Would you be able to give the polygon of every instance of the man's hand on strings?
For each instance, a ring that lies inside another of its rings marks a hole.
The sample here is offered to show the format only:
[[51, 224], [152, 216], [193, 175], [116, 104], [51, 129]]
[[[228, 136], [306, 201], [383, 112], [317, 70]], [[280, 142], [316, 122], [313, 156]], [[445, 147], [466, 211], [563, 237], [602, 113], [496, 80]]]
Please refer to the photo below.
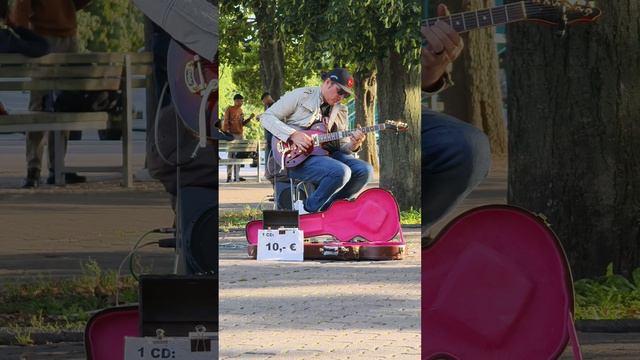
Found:
[[[421, 60], [422, 62], [422, 77], [421, 81], [422, 89], [428, 89], [438, 82], [442, 77], [451, 63], [457, 59], [464, 47], [464, 42], [457, 32], [446, 22], [442, 21], [437, 21], [433, 26], [423, 25], [421, 31], [423, 38], [428, 45], [422, 48]], [[437, 11], [438, 17], [447, 16], [450, 14], [445, 4], [439, 4]]]
[[296, 131], [290, 136], [289, 140], [290, 140], [300, 149], [304, 151], [310, 151], [313, 146], [313, 141], [311, 137], [305, 133], [300, 131]]
[[364, 133], [360, 130], [361, 126], [359, 125], [358, 125], [356, 130], [350, 135], [351, 139], [351, 151], [355, 151], [360, 148], [366, 137]]

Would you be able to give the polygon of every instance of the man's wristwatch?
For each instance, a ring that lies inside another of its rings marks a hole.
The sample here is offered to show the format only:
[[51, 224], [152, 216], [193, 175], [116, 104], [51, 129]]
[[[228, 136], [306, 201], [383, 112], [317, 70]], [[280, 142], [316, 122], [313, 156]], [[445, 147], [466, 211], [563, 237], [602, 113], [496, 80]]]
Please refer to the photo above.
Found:
[[444, 73], [440, 79], [430, 86], [426, 88], [423, 88], [422, 91], [429, 94], [435, 94], [453, 85], [454, 84], [452, 80], [451, 79], [451, 75], [449, 71], [448, 71]]

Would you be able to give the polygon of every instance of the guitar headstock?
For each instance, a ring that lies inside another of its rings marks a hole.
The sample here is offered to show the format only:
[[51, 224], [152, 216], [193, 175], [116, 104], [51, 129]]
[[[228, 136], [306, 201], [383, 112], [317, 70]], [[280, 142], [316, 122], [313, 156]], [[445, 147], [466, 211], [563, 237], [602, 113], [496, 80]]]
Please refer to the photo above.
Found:
[[403, 122], [390, 120], [386, 120], [385, 123], [385, 128], [389, 129], [394, 130], [397, 132], [404, 131], [408, 129], [408, 124]]
[[562, 26], [577, 23], [593, 22], [603, 14], [601, 10], [595, 6], [595, 1], [573, 0], [575, 1], [561, 0], [526, 0], [523, 5], [526, 8], [527, 20], [542, 22], [549, 24], [558, 25]]

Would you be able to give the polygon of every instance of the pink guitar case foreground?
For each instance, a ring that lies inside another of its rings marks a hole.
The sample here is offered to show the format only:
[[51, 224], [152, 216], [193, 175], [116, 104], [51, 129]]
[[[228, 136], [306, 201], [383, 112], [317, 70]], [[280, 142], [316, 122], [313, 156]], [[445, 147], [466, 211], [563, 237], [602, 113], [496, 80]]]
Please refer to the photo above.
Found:
[[558, 239], [545, 222], [537, 216], [519, 208], [503, 205], [491, 205], [473, 209], [459, 216], [447, 225], [428, 248], [422, 250], [422, 359], [453, 359], [460, 360], [509, 359], [528, 360], [557, 359], [564, 351], [570, 339], [575, 359], [582, 359], [574, 325], [574, 295], [571, 274], [565, 254]]
[[[390, 192], [379, 188], [373, 188], [363, 192], [354, 201], [340, 200], [336, 201], [324, 212], [304, 215], [300, 216], [299, 226], [304, 232], [305, 239], [304, 254], [304, 259], [365, 260], [398, 260], [403, 258], [406, 250], [406, 244], [401, 230], [399, 209], [395, 199]], [[257, 252], [258, 230], [263, 228], [262, 220], [256, 220], [248, 223], [246, 227], [246, 236], [249, 244], [248, 253], [250, 257], [256, 258]], [[307, 239], [327, 235], [333, 238], [328, 241], [307, 241]]]

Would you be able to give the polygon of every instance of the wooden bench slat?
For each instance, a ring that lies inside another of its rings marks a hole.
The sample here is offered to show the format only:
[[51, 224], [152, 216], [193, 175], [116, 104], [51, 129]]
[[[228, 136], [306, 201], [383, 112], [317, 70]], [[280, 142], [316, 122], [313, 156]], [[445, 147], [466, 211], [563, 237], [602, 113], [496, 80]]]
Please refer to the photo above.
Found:
[[234, 152], [247, 152], [256, 151], [265, 147], [265, 141], [253, 140], [235, 140], [233, 141], [220, 141], [218, 147], [219, 145], [219, 151]]
[[0, 66], [0, 77], [5, 78], [32, 78], [32, 81], [37, 81], [38, 78], [89, 78], [120, 77], [122, 74], [122, 66], [107, 65], [97, 66], [50, 66], [38, 67], [32, 65], [28, 66]]
[[15, 91], [34, 90], [38, 91], [49, 90], [118, 90], [120, 87], [121, 78], [104, 78], [102, 79], [83, 79], [47, 80], [39, 79], [36, 81], [28, 81], [0, 82], [0, 91]]
[[255, 160], [251, 159], [220, 159], [219, 161], [219, 165], [227, 165], [246, 164], [253, 164]]
[[145, 88], [147, 84], [148, 80], [146, 79], [132, 79], [132, 88]]
[[55, 123], [68, 123], [94, 121], [107, 121], [109, 118], [109, 114], [105, 112], [81, 112], [77, 113], [47, 112], [27, 112], [22, 113], [0, 116], [0, 127], [9, 125], [42, 124], [57, 122]]
[[93, 63], [117, 63], [122, 64], [124, 61], [124, 57], [122, 53], [53, 53], [37, 58], [28, 57], [18, 54], [0, 54], [0, 63], [9, 64], [37, 64], [41, 65], [54, 64], [71, 64], [78, 63], [82, 64]]
[[138, 65], [134, 65], [131, 67], [132, 73], [132, 75], [142, 75], [146, 76], [151, 75], [153, 69], [151, 65], [144, 64], [140, 64]]
[[153, 64], [153, 53], [151, 52], [143, 52], [139, 53], [125, 53], [131, 56], [131, 61], [133, 65], [136, 65], [142, 63], [149, 64]]
[[257, 147], [257, 145], [247, 145], [237, 144], [239, 145], [219, 146], [220, 151], [221, 150], [228, 151], [256, 151]]
[[96, 129], [106, 129], [109, 117], [107, 112], [68, 113], [32, 112], [24, 113], [0, 116], [0, 132], [38, 131], [57, 130], [73, 130]]

